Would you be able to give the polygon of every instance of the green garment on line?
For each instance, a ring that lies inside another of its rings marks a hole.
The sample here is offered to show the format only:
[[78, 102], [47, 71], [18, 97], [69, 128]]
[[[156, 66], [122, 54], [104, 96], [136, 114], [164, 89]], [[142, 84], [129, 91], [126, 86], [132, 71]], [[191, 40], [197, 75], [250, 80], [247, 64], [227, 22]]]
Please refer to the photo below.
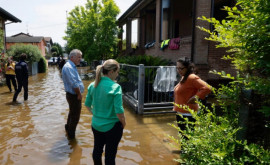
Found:
[[161, 44], [161, 49], [165, 48], [164, 47], [169, 45], [169, 43], [170, 39], [166, 39], [168, 40], [163, 40], [163, 42]]

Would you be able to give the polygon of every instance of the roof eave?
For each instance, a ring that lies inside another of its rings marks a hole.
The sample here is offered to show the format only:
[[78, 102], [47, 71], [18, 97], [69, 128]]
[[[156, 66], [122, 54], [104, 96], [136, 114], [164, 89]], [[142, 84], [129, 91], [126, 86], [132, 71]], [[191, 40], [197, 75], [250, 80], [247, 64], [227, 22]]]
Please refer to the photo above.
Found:
[[121, 15], [118, 20], [119, 23], [123, 22], [130, 13], [132, 13], [132, 12], [136, 6], [137, 7], [140, 3], [141, 2], [144, 0], [138, 0], [132, 4], [133, 5], [129, 7], [124, 13], [124, 14]]
[[8, 12], [2, 8], [0, 6], [0, 14], [1, 14], [4, 19], [5, 17], [5, 19], [15, 23], [22, 22], [22, 21]]

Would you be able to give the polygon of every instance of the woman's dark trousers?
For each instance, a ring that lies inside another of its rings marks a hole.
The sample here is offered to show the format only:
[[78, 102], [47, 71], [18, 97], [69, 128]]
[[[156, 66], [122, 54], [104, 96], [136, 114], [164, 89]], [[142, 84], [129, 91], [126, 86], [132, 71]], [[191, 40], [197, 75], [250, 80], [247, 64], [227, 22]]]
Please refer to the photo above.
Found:
[[69, 105], [69, 112], [68, 116], [67, 123], [65, 126], [65, 129], [67, 133], [69, 138], [71, 139], [75, 138], [75, 134], [76, 128], [80, 118], [81, 110], [81, 100], [78, 100], [77, 95], [72, 94], [68, 93], [66, 93], [66, 98]]
[[105, 144], [105, 164], [108, 165], [115, 165], [115, 161], [118, 145], [122, 137], [123, 133], [123, 128], [121, 122], [117, 122], [112, 129], [106, 132], [100, 132], [96, 130], [92, 127], [92, 129], [94, 136], [94, 147], [92, 156], [95, 165], [101, 165], [102, 163], [102, 155], [104, 146]]
[[[182, 130], [186, 130], [186, 126], [187, 126], [184, 119], [182, 117], [177, 114], [176, 117], [177, 124], [180, 129]], [[195, 122], [196, 120], [191, 116], [182, 116], [185, 118], [189, 118], [187, 119], [191, 122]], [[194, 125], [189, 124], [189, 126], [192, 130], [194, 127]], [[178, 123], [180, 122], [185, 122], [183, 123]]]
[[15, 92], [17, 89], [17, 85], [15, 77], [15, 75], [11, 75], [7, 74], [5, 75], [6, 79], [6, 83], [11, 93], [12, 90], [10, 80], [12, 82]]

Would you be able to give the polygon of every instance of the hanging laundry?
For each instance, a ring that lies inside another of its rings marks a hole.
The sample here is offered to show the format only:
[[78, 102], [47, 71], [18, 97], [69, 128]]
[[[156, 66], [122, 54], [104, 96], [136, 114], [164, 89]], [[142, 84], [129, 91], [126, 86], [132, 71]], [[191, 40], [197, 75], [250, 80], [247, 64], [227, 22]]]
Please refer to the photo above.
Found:
[[160, 49], [163, 50], [167, 47], [168, 47], [170, 39], [166, 39], [168, 40], [163, 40], [163, 43], [162, 41]]
[[175, 86], [175, 82], [177, 81], [177, 74], [176, 67], [165, 67], [161, 66], [161, 67], [157, 69], [157, 71], [153, 85], [154, 91], [157, 92], [168, 92], [173, 91]]
[[176, 38], [174, 38], [170, 40], [169, 45], [169, 49], [170, 49], [174, 50], [179, 49], [180, 43], [180, 37]]
[[153, 42], [148, 42], [145, 46], [146, 50], [147, 49], [154, 46], [155, 45], [155, 41], [151, 41]]

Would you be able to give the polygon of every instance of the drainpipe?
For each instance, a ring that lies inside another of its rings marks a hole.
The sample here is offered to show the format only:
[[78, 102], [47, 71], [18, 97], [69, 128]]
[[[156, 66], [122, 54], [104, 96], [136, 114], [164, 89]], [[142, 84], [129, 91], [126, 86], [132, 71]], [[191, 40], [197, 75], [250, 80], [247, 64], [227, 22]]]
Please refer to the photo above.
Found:
[[[213, 18], [214, 16], [214, 8], [215, 0], [211, 0], [211, 11], [210, 18]], [[210, 27], [210, 31], [213, 31], [214, 27], [213, 29], [213, 24], [211, 24]]]
[[195, 35], [195, 31], [196, 25], [195, 27], [196, 17], [196, 0], [193, 0], [193, 7], [192, 11], [193, 9], [192, 14], [193, 12], [192, 17], [192, 41], [191, 45], [192, 43], [191, 48], [191, 61], [194, 62], [194, 49]]

